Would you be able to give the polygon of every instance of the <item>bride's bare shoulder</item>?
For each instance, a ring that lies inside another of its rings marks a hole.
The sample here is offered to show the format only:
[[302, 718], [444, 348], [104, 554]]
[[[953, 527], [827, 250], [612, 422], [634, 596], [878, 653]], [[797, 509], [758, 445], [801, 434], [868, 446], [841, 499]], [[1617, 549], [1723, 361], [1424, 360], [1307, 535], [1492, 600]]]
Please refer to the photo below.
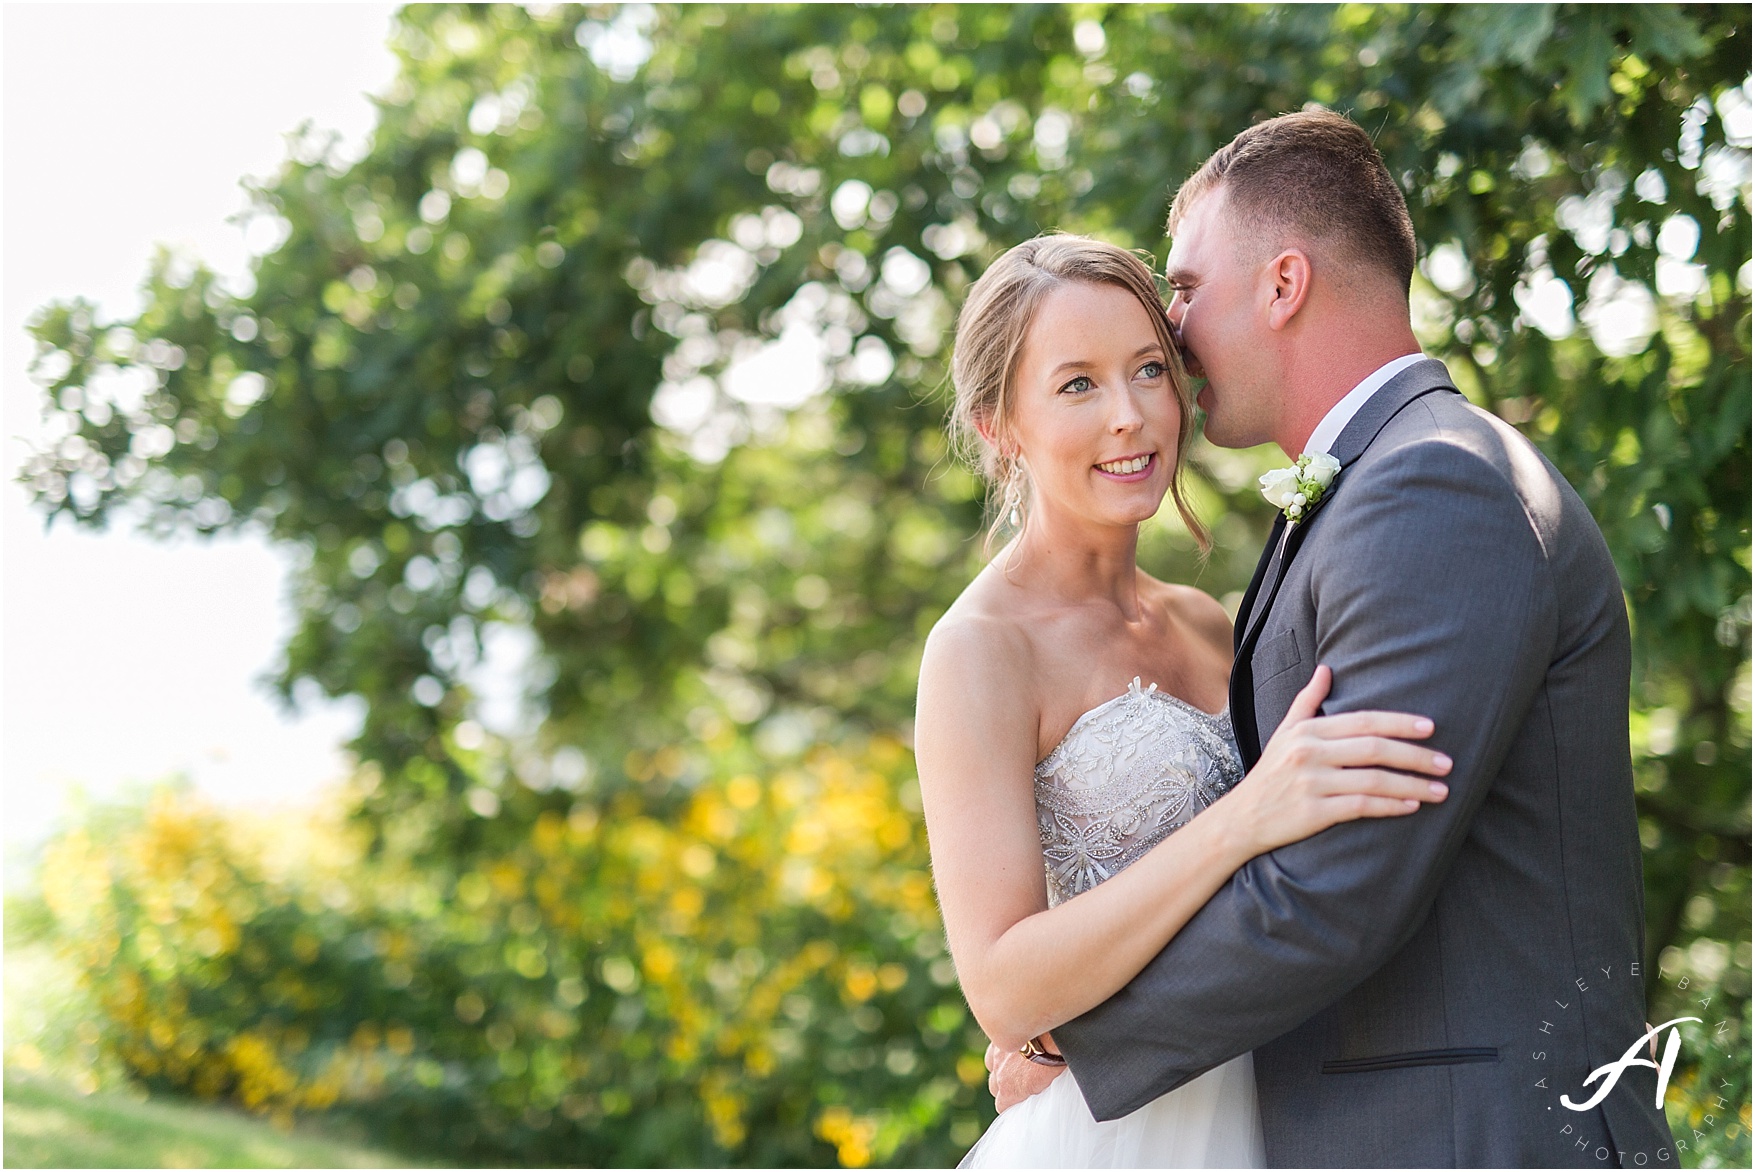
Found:
[[923, 675], [934, 661], [950, 660], [974, 667], [989, 667], [1001, 669], [1009, 673], [1027, 666], [1031, 649], [1026, 627], [1007, 597], [1010, 592], [1002, 581], [995, 583], [985, 571], [969, 585], [934, 625], [927, 637], [922, 666]]
[[921, 704], [952, 711], [977, 710], [999, 703], [1009, 712], [1027, 710], [1036, 657], [1029, 624], [1020, 612], [1022, 600], [1017, 591], [990, 567], [977, 576], [933, 626], [923, 648], [919, 680]]
[[938, 797], [947, 794], [1012, 794], [1016, 778], [1029, 778], [1038, 745], [1038, 709], [1032, 682], [1038, 674], [1026, 625], [1005, 607], [1003, 596], [983, 587], [979, 577], [934, 625], [925, 642], [919, 671], [914, 746], [929, 817], [944, 817]]

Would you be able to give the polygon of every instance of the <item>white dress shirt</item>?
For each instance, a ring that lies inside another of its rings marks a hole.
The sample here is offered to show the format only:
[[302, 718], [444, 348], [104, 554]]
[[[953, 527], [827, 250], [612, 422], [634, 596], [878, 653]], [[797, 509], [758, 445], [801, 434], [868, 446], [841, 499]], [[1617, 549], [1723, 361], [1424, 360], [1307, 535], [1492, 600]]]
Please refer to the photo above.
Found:
[[1396, 375], [1426, 357], [1423, 353], [1415, 352], [1392, 360], [1371, 373], [1327, 412], [1311, 434], [1302, 454], [1329, 453], [1332, 446], [1346, 426], [1372, 396]]

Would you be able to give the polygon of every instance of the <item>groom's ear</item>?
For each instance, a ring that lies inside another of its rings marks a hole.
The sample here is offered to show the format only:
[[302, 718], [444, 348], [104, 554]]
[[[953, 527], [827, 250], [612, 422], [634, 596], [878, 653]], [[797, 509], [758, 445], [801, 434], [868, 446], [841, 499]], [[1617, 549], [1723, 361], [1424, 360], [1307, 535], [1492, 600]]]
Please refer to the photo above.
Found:
[[1290, 248], [1282, 251], [1270, 261], [1267, 270], [1271, 291], [1271, 299], [1268, 304], [1268, 324], [1272, 330], [1284, 329], [1305, 304], [1310, 294], [1313, 270], [1309, 255], [1301, 249]]

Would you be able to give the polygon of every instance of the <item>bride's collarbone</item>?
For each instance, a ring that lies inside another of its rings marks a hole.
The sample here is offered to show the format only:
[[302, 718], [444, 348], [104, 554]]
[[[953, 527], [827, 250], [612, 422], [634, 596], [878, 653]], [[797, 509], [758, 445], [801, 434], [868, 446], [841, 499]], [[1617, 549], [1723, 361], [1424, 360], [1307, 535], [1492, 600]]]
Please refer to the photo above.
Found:
[[976, 612], [1005, 631], [1003, 639], [1014, 647], [1014, 661], [1037, 714], [1037, 761], [1043, 760], [1085, 714], [1127, 694], [1133, 679], [1204, 711], [1215, 712], [1224, 706], [1228, 679], [1228, 630], [1221, 649], [1204, 634], [1186, 611], [1186, 589], [1154, 581], [1142, 594], [1139, 617], [1131, 618], [1112, 605], [1037, 602], [1033, 605], [992, 606], [999, 599], [985, 598]]

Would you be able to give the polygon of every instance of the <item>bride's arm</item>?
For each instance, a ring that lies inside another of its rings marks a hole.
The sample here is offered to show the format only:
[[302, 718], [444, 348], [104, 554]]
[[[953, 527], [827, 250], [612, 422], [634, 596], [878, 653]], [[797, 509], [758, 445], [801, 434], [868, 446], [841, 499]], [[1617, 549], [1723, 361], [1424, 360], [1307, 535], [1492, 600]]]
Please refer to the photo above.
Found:
[[1440, 774], [1448, 767], [1427, 750], [1385, 737], [1425, 736], [1413, 717], [1377, 712], [1311, 720], [1327, 689], [1327, 672], [1320, 668], [1247, 780], [1115, 877], [1049, 910], [1033, 792], [1038, 713], [1023, 682], [1032, 678], [1023, 641], [990, 622], [966, 619], [936, 627], [923, 655], [914, 737], [933, 868], [948, 940], [964, 993], [980, 1026], [997, 1045], [1010, 1050], [1101, 1003], [1134, 978], [1245, 861], [1345, 819], [1409, 813], [1422, 801], [1440, 800], [1427, 780], [1360, 766], [1383, 765]]
[[971, 623], [936, 628], [923, 656], [915, 731], [915, 745], [935, 883], [958, 979], [977, 1021], [996, 1045], [1009, 1050], [1103, 1001], [1139, 971], [1249, 856], [1229, 834], [1225, 819], [1197, 818], [1165, 842], [1175, 849], [1155, 849], [1113, 879], [1049, 911], [1033, 789], [1039, 718], [1029, 698], [1026, 653], [1002, 632]]

